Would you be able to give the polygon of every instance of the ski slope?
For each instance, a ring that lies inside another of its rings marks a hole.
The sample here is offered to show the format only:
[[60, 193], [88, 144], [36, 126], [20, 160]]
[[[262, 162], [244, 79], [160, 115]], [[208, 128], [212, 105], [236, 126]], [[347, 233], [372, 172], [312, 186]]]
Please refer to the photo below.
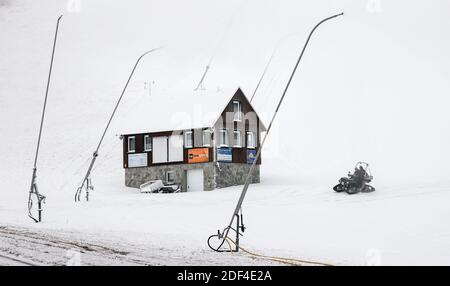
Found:
[[[314, 260], [337, 265], [450, 265], [450, 229], [448, 225], [450, 193], [449, 161], [450, 157], [449, 107], [450, 75], [449, 41], [429, 27], [449, 28], [448, 3], [440, 1], [423, 8], [418, 2], [403, 1], [411, 11], [403, 20], [409, 25], [398, 22], [395, 14], [403, 9], [401, 3], [383, 3], [383, 12], [369, 14], [364, 5], [345, 0], [339, 5], [332, 1], [324, 1], [323, 5], [291, 2], [258, 4], [260, 13], [252, 15], [253, 2], [243, 3], [230, 29], [225, 25], [240, 1], [230, 4], [195, 1], [189, 6], [180, 2], [132, 1], [126, 5], [117, 2], [83, 1], [79, 12], [68, 12], [62, 1], [10, 1], [0, 1], [0, 198], [0, 226], [50, 237], [114, 246], [130, 253], [135, 245], [145, 250], [145, 263], [153, 265], [267, 264], [271, 262], [251, 259], [242, 254], [216, 254], [207, 250], [206, 239], [228, 223], [242, 188], [234, 187], [208, 192], [155, 195], [124, 187], [120, 134], [135, 123], [129, 115], [149, 97], [143, 81], [155, 80], [150, 101], [172, 94], [190, 92], [198, 81], [211, 54], [217, 54], [204, 85], [208, 88], [239, 86], [251, 93], [274, 46], [286, 34], [299, 34], [284, 41], [253, 103], [264, 119], [269, 118], [305, 37], [316, 20], [342, 10], [347, 14], [335, 23], [323, 27], [312, 41], [262, 156], [261, 184], [251, 186], [243, 206], [246, 229], [241, 246], [262, 254]], [[26, 216], [28, 191], [56, 19], [63, 12], [38, 167], [38, 186], [47, 197], [42, 223], [36, 225]], [[138, 68], [102, 146], [92, 177], [95, 188], [90, 202], [74, 203], [73, 198], [116, 100], [137, 57], [144, 51], [162, 45], [162, 50], [146, 58]], [[376, 192], [351, 196], [335, 193], [330, 189], [359, 159], [371, 163]], [[36, 245], [25, 241], [20, 247], [26, 263], [65, 264], [61, 254], [71, 248], [57, 245], [50, 256], [26, 251]], [[114, 264], [110, 258], [99, 253], [81, 253], [87, 264]], [[419, 13], [425, 13], [428, 20], [419, 24], [412, 19]], [[225, 35], [220, 47], [214, 52], [218, 32]], [[13, 246], [0, 248], [0, 255], [8, 256]], [[1, 256], [0, 264], [21, 263]], [[158, 120], [149, 115], [142, 115], [142, 120]], [[181, 9], [174, 12], [170, 5], [179, 5]], [[264, 27], [265, 33], [250, 33]], [[131, 264], [124, 257], [123, 264]]]

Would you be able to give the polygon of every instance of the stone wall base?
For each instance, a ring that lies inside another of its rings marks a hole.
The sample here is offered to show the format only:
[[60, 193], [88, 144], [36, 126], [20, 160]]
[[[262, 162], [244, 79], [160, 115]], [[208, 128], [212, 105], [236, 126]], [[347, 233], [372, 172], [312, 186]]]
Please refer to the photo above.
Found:
[[[140, 185], [151, 180], [161, 180], [166, 183], [166, 171], [174, 171], [174, 180], [176, 184], [180, 184], [185, 192], [187, 188], [187, 181], [186, 174], [187, 170], [198, 169], [203, 169], [204, 179], [203, 177], [204, 186], [204, 190], [212, 190], [216, 188], [222, 188], [244, 184], [247, 175], [251, 166], [250, 164], [228, 163], [219, 163], [210, 162], [206, 163], [186, 164], [175, 164], [155, 166], [150, 167], [130, 168], [125, 168], [125, 186], [130, 187], [139, 188]], [[251, 183], [260, 183], [260, 165], [257, 165], [252, 175]]]
[[[226, 163], [225, 163], [215, 164], [216, 177], [215, 178], [216, 188], [221, 188], [239, 185], [243, 185], [250, 170], [251, 164]], [[260, 165], [256, 165], [251, 177], [251, 183], [260, 183]]]

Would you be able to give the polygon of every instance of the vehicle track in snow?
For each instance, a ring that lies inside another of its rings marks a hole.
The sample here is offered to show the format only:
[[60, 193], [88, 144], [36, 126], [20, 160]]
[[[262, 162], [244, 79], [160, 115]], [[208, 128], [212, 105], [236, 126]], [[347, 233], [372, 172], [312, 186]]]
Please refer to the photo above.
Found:
[[212, 253], [207, 250], [195, 250], [174, 248], [172, 249], [154, 245], [136, 244], [118, 239], [104, 239], [102, 235], [91, 234], [89, 235], [73, 232], [32, 229], [8, 226], [0, 226], [0, 265], [27, 265], [31, 266], [48, 265], [131, 265], [140, 266], [165, 265], [280, 265], [266, 260], [258, 259], [240, 254], [227, 255]]
[[18, 260], [23, 261], [25, 259], [33, 262], [33, 265], [66, 265], [71, 260], [73, 254], [80, 253], [80, 264], [87, 265], [101, 264], [114, 265], [149, 265], [145, 262], [136, 257], [128, 257], [129, 252], [122, 250], [104, 246], [98, 244], [82, 241], [78, 239], [70, 239], [31, 231], [23, 229], [8, 227], [0, 227], [0, 253], [5, 254], [10, 258], [13, 257]]
[[24, 260], [17, 257], [13, 257], [5, 255], [0, 254], [0, 265], [5, 266], [37, 266], [37, 265]]

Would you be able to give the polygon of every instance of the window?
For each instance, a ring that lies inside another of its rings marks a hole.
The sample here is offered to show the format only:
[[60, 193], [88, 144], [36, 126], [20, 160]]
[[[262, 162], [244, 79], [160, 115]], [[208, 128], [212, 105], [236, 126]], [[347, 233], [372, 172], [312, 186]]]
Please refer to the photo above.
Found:
[[207, 129], [206, 129], [204, 130], [203, 131], [203, 146], [207, 147], [211, 146], [211, 130]]
[[240, 101], [233, 101], [233, 109], [234, 117], [234, 121], [240, 121], [242, 120], [241, 103]]
[[152, 139], [149, 135], [145, 135], [144, 138], [144, 151], [152, 151]]
[[255, 139], [254, 132], [247, 132], [247, 148], [254, 148], [256, 147], [255, 143]]
[[183, 144], [183, 135], [181, 134], [176, 134], [168, 137], [168, 161], [171, 162], [178, 162], [183, 161], [184, 157]]
[[175, 183], [175, 172], [173, 171], [167, 171], [166, 174], [166, 182], [167, 184], [171, 184]]
[[233, 135], [233, 147], [242, 147], [241, 144], [241, 132], [237, 130], [234, 130]]
[[153, 163], [164, 163], [168, 162], [168, 137], [166, 136], [157, 136], [152, 138], [152, 154], [151, 158]]
[[185, 148], [192, 148], [193, 146], [193, 142], [192, 133], [194, 132], [190, 131], [184, 131], [184, 144]]
[[136, 144], [135, 140], [135, 136], [129, 136], [128, 139], [128, 152], [130, 153], [134, 153], [136, 150], [135, 146]]
[[218, 145], [223, 146], [228, 146], [228, 134], [227, 129], [221, 129], [220, 132], [220, 144]]

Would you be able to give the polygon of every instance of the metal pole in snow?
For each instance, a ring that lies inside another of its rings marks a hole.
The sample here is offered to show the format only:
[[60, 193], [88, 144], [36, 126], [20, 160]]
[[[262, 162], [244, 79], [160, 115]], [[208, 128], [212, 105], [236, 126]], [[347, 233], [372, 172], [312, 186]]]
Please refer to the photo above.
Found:
[[[208, 240], [208, 244], [210, 248], [216, 251], [220, 251], [220, 249], [224, 243], [228, 236], [230, 230], [234, 221], [236, 215], [238, 215], [249, 186], [252, 176], [254, 170], [257, 162], [260, 156], [262, 148], [272, 127], [274, 121], [287, 92], [292, 80], [295, 73], [301, 60], [312, 35], [317, 28], [323, 23], [327, 21], [342, 15], [344, 13], [340, 13], [329, 17], [322, 20], [317, 24], [314, 27], [311, 31], [305, 43], [295, 66], [292, 72], [274, 113], [267, 129], [266, 134], [263, 139], [254, 160], [246, 177], [245, 183], [239, 199], [231, 218], [229, 225], [224, 229], [221, 234], [219, 230], [217, 235], [212, 235]], [[213, 237], [217, 237], [223, 240], [217, 248], [211, 247], [209, 240]], [[235, 230], [236, 231], [239, 236], [239, 229]]]
[[[56, 30], [55, 33], [52, 51], [51, 59], [48, 76], [45, 95], [40, 124], [38, 139], [35, 155], [34, 163], [33, 168], [32, 179], [29, 193], [28, 206], [28, 216], [36, 222], [41, 222], [42, 214], [41, 216], [42, 208], [42, 204], [45, 200], [45, 196], [39, 193], [37, 186], [36, 180], [37, 176], [37, 164], [40, 146], [41, 139], [46, 108], [49, 88], [51, 77], [53, 65], [55, 51], [59, 26], [60, 21], [63, 15], [60, 15], [57, 20]], [[32, 195], [35, 194], [37, 198], [38, 202], [38, 220], [33, 216], [31, 212], [32, 206]]]
[[86, 191], [86, 200], [89, 201], [89, 190], [92, 190], [93, 188], [90, 177], [93, 167], [97, 157], [98, 157], [98, 153], [107, 131], [116, 112], [119, 105], [135, 71], [141, 59], [146, 55], [161, 48], [155, 48], [144, 53], [138, 58], [128, 78], [126, 83], [116, 104], [106, 126], [103, 132], [97, 147], [92, 156], [91, 162], [85, 175], [82, 184], [78, 188], [75, 194], [75, 202], [80, 201], [80, 196], [83, 189], [87, 190]]
[[275, 48], [272, 53], [268, 61], [260, 78], [252, 95], [250, 99], [250, 103], [252, 102], [259, 88], [260, 84], [261, 84], [264, 77], [273, 58], [276, 51], [276, 48]]

